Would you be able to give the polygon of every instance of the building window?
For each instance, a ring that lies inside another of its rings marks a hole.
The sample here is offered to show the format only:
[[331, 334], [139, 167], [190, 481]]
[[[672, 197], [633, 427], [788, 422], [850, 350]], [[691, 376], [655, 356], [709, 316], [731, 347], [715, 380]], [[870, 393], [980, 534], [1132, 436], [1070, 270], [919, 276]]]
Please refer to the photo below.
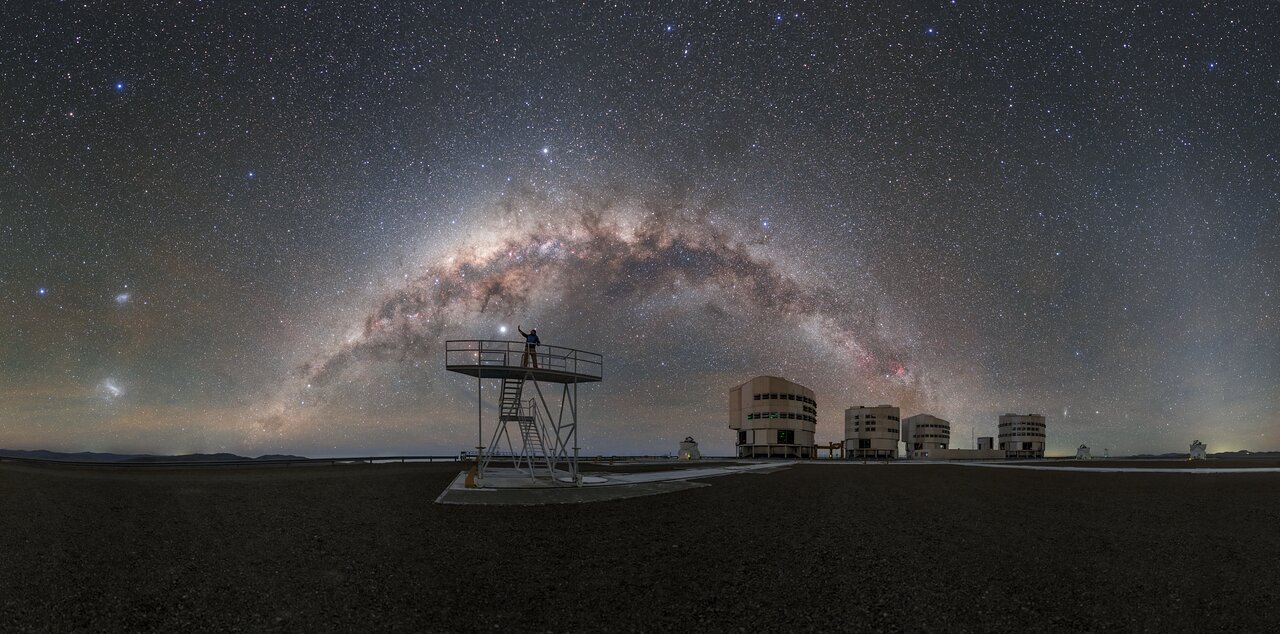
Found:
[[737, 444], [741, 445], [746, 444], [747, 432], [744, 430], [738, 432], [738, 442]]
[[794, 444], [794, 430], [777, 430], [777, 440], [778, 444]]
[[859, 439], [859, 449], [871, 449], [871, 439]]

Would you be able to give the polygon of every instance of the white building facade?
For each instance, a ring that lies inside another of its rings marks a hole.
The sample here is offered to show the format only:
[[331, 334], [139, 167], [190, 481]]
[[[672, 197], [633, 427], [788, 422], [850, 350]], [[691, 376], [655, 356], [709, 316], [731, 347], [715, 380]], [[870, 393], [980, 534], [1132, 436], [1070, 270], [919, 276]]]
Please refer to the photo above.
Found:
[[729, 428], [737, 430], [737, 456], [746, 458], [755, 457], [810, 458], [815, 456], [816, 401], [814, 392], [806, 387], [779, 377], [758, 376], [729, 391]]
[[917, 414], [902, 420], [901, 431], [902, 439], [906, 446], [907, 455], [912, 458], [927, 458], [931, 452], [948, 449], [950, 445], [950, 422], [928, 414]]
[[876, 406], [855, 406], [845, 410], [844, 450], [846, 459], [892, 459], [897, 457], [901, 426], [899, 408], [891, 405], [880, 405]]
[[687, 460], [700, 459], [700, 453], [697, 442], [691, 437], [687, 437], [679, 445], [678, 459]]
[[1007, 458], [1043, 458], [1046, 444], [1046, 425], [1044, 415], [1026, 414], [1022, 415], [1009, 413], [999, 416], [998, 435], [998, 449], [1005, 451]]
[[1204, 443], [1197, 439], [1190, 445], [1189, 456], [1189, 460], [1203, 460], [1207, 459], [1207, 447]]

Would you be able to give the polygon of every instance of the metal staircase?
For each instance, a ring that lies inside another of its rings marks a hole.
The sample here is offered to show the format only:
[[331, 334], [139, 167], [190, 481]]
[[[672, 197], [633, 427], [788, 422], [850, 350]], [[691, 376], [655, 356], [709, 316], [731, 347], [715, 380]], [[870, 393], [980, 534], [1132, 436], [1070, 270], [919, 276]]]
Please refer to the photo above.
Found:
[[528, 468], [530, 476], [534, 476], [538, 467], [545, 466], [548, 475], [554, 476], [553, 460], [546, 450], [541, 427], [538, 420], [535, 400], [522, 401], [525, 377], [503, 378], [501, 389], [499, 426], [504, 429], [507, 424], [513, 422], [517, 423], [520, 433], [521, 447], [518, 453], [513, 451], [515, 469]]
[[521, 415], [521, 399], [524, 383], [524, 378], [504, 378], [502, 382], [500, 404], [500, 422], [517, 421]]
[[[540, 460], [546, 465], [549, 474], [552, 473], [550, 459], [547, 455], [539, 427], [533, 416], [529, 416], [527, 420], [520, 420], [519, 425], [523, 447], [522, 456], [528, 463], [531, 473], [535, 468], [536, 462]], [[527, 409], [534, 412], [532, 400]], [[518, 461], [516, 467], [521, 467]]]

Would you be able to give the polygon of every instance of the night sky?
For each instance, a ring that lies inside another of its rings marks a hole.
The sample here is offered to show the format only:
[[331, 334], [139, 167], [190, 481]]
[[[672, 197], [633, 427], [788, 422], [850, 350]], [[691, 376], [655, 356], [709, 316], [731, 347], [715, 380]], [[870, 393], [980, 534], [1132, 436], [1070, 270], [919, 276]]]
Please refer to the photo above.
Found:
[[672, 453], [691, 434], [708, 454], [731, 454], [727, 389], [761, 373], [786, 377], [817, 391], [819, 443], [840, 439], [846, 406], [886, 403], [952, 420], [953, 447], [968, 447], [971, 435], [995, 435], [1000, 412], [1046, 414], [1049, 454], [1183, 451], [1198, 437], [1213, 451], [1280, 448], [1280, 6], [1273, 2], [896, 2], [892, 3], [410, 3], [232, 2], [23, 3], [0, 11], [0, 447], [19, 449], [329, 455], [454, 453], [475, 445], [475, 380], [444, 371], [444, 339], [512, 338], [516, 326], [537, 327], [544, 343], [602, 352], [606, 381], [582, 389], [584, 453]]

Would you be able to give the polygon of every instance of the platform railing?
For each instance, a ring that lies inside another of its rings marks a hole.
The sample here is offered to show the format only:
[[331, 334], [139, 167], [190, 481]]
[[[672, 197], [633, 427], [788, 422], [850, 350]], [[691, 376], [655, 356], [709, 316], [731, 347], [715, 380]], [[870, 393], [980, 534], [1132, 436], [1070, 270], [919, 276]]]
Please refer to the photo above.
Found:
[[[518, 341], [490, 340], [448, 340], [446, 344], [446, 366], [524, 367], [525, 343]], [[538, 345], [536, 349], [537, 368], [598, 379], [602, 379], [603, 359], [601, 354], [556, 346]]]

